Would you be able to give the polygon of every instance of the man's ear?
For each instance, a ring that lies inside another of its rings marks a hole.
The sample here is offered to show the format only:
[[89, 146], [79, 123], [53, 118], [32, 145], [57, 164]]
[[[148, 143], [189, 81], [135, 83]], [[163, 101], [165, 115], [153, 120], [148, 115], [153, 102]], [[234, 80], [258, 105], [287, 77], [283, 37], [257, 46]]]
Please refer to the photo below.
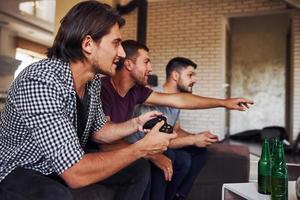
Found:
[[174, 70], [174, 71], [171, 72], [171, 77], [174, 81], [178, 81], [179, 80], [179, 76], [180, 76], [178, 72]]
[[83, 40], [82, 43], [82, 49], [84, 53], [85, 54], [90, 55], [92, 53], [93, 47], [94, 42], [91, 36], [90, 35], [86, 35]]
[[124, 63], [124, 67], [129, 71], [131, 71], [133, 68], [133, 62], [129, 59], [125, 59]]

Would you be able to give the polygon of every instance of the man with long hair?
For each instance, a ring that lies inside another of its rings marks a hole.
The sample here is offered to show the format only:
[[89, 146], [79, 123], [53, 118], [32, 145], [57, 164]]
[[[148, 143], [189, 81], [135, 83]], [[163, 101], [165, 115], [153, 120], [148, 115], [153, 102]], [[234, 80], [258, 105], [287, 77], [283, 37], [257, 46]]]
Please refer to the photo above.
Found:
[[[160, 124], [141, 141], [124, 149], [108, 152], [85, 153], [85, 148], [88, 138], [101, 143], [108, 143], [127, 136], [141, 128], [145, 122], [160, 114], [156, 112], [151, 112], [119, 124], [107, 123], [101, 107], [100, 93], [101, 83], [98, 77], [99, 73], [111, 76], [115, 74], [116, 64], [125, 54], [121, 44], [120, 27], [124, 26], [124, 19], [107, 5], [96, 1], [85, 1], [74, 6], [62, 20], [54, 42], [48, 53], [48, 58], [32, 64], [25, 69], [16, 79], [9, 90], [6, 104], [0, 118], [0, 195], [2, 200], [42, 200], [46, 199], [67, 200], [73, 199], [72, 189], [81, 188], [103, 181], [109, 184], [117, 184], [121, 188], [116, 194], [115, 199], [141, 199], [149, 180], [148, 167], [147, 161], [140, 159], [149, 154], [153, 154], [164, 151], [171, 140], [176, 134], [170, 135], [159, 133]], [[120, 176], [111, 176], [134, 162], [133, 169], [122, 171]]]

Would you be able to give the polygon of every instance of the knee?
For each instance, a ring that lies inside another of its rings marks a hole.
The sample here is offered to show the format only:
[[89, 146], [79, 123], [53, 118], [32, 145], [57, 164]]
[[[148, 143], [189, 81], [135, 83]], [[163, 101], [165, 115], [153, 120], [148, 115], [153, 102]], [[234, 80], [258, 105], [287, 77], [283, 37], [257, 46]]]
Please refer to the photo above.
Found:
[[135, 172], [132, 174], [136, 174], [132, 177], [132, 181], [135, 182], [143, 182], [148, 183], [150, 179], [151, 170], [150, 169], [150, 165], [149, 161], [148, 161], [144, 159], [139, 159], [134, 163], [131, 170]]
[[201, 148], [193, 146], [192, 146], [188, 148], [187, 147], [187, 152], [188, 152], [193, 155], [195, 156], [199, 155], [204, 156], [208, 153], [208, 151], [206, 147]]
[[195, 157], [194, 161], [195, 160], [206, 160], [206, 159], [208, 152], [207, 148], [195, 148], [194, 152], [193, 153], [193, 157]]
[[174, 167], [185, 171], [188, 172], [192, 164], [192, 157], [187, 153], [183, 151], [180, 151], [176, 152], [176, 154], [174, 165]]

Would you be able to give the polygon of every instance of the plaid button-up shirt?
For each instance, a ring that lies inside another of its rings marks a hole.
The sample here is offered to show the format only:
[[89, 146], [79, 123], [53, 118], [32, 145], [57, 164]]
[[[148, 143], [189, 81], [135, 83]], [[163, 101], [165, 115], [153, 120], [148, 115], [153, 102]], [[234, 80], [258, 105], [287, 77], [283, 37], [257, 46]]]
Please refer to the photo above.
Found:
[[79, 141], [77, 133], [76, 93], [74, 89], [73, 80], [69, 64], [58, 59], [45, 59], [29, 66], [22, 72], [14, 82], [8, 93], [7, 101], [4, 110], [1, 114], [0, 119], [0, 182], [13, 170], [17, 167], [21, 167], [38, 171], [46, 175], [52, 173], [60, 174], [80, 160], [84, 153], [83, 149], [90, 135], [101, 128], [104, 125], [105, 121], [100, 98], [100, 91], [101, 85], [100, 78], [97, 77], [88, 84], [88, 90], [90, 97], [89, 114], [85, 130]]

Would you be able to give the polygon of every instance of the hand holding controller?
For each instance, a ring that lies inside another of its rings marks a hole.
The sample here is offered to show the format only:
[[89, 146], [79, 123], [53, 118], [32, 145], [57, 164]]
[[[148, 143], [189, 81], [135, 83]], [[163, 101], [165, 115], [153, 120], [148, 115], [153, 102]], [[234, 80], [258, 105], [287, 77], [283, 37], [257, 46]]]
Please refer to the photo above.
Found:
[[150, 120], [144, 124], [143, 129], [152, 129], [158, 122], [163, 121], [164, 121], [164, 122], [163, 126], [159, 129], [160, 132], [169, 133], [173, 133], [173, 127], [167, 123], [167, 121], [166, 117], [162, 116], [159, 116]]

